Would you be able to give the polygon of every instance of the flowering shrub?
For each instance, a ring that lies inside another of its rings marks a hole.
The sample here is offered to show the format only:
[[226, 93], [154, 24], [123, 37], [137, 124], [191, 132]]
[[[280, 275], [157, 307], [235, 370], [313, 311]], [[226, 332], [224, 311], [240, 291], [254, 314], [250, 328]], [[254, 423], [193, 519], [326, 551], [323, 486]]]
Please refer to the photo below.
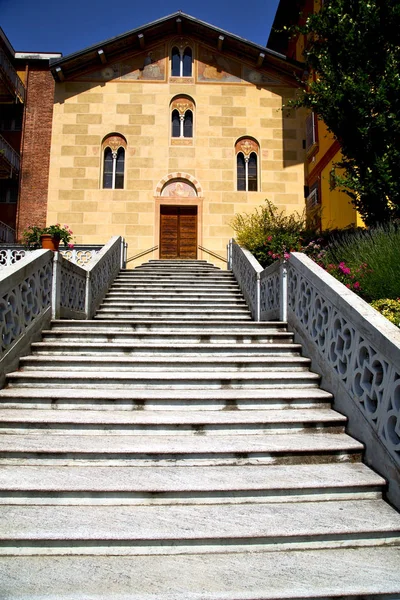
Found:
[[250, 214], [236, 215], [231, 224], [236, 233], [236, 238], [238, 243], [249, 250], [257, 259], [264, 268], [278, 259], [286, 257], [293, 251], [302, 251], [304, 239], [311, 239], [311, 233], [307, 231], [305, 216], [297, 214], [286, 215], [275, 206], [268, 199], [265, 204]]
[[64, 243], [65, 246], [69, 248], [73, 248], [72, 237], [73, 231], [66, 225], [61, 226], [58, 222], [57, 224], [41, 228], [37, 226], [28, 226], [26, 230], [23, 231], [22, 238], [24, 245], [29, 249], [33, 250], [41, 247], [41, 236], [44, 234], [49, 234], [54, 238], [59, 240]]
[[325, 270], [344, 284], [348, 288], [362, 296], [363, 289], [362, 286], [363, 278], [371, 271], [366, 263], [364, 263], [352, 269], [342, 261], [337, 265], [330, 263], [322, 265]]
[[400, 298], [396, 299], [382, 299], [371, 302], [371, 306], [380, 312], [381, 314], [398, 327], [400, 327]]

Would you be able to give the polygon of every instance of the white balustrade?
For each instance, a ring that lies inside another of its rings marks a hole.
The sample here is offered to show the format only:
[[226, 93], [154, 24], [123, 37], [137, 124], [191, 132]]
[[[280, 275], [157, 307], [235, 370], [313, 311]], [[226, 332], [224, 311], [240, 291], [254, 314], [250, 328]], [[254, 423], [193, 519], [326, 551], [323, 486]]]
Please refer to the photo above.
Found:
[[51, 318], [91, 319], [125, 261], [126, 252], [123, 238], [115, 236], [99, 251], [86, 267], [79, 266], [63, 257], [61, 253], [47, 250], [39, 250], [28, 252], [16, 262], [0, 271], [0, 386], [4, 380], [5, 373], [16, 368], [18, 356], [29, 351], [29, 344], [49, 323]]
[[[388, 498], [400, 508], [400, 330], [344, 285], [329, 274], [308, 257], [300, 253], [292, 253], [288, 261], [278, 261], [264, 270], [249, 257], [249, 252], [241, 248], [234, 242], [230, 242], [229, 256], [232, 263], [232, 270], [250, 306], [254, 318], [259, 312], [261, 320], [279, 319], [288, 322], [289, 328], [295, 332], [296, 339], [303, 344], [303, 352], [312, 359], [313, 368], [322, 374], [322, 385], [335, 395], [335, 406], [349, 418], [349, 431], [366, 445], [366, 461], [389, 480]], [[257, 304], [257, 276], [260, 282], [259, 308]]]
[[400, 330], [355, 294], [317, 265], [308, 257], [299, 253], [293, 253], [288, 263], [288, 319], [296, 328], [317, 350], [330, 377], [338, 380], [390, 454], [395, 462], [400, 466]]
[[88, 269], [89, 274], [86, 295], [86, 300], [85, 309], [87, 318], [92, 318], [106, 293], [121, 268], [125, 266], [126, 247], [123, 238], [115, 235], [92, 260]]
[[[70, 249], [60, 248], [59, 253], [68, 260], [80, 266], [87, 266], [101, 250], [104, 245], [77, 245]], [[0, 268], [12, 265], [31, 252], [22, 245], [12, 244], [14, 245], [8, 245], [5, 243], [0, 246]], [[11, 242], [11, 240], [4, 240], [5, 242]]]
[[228, 257], [229, 262], [234, 275], [245, 298], [254, 320], [260, 321], [260, 273], [264, 270], [252, 254], [247, 250], [241, 247], [233, 240], [230, 241], [230, 253]]
[[30, 339], [48, 323], [50, 319], [52, 272], [53, 252], [45, 250], [36, 250], [20, 260], [17, 265], [4, 268], [0, 274], [0, 384], [4, 379], [4, 375], [14, 364], [17, 355], [25, 351], [29, 348]]

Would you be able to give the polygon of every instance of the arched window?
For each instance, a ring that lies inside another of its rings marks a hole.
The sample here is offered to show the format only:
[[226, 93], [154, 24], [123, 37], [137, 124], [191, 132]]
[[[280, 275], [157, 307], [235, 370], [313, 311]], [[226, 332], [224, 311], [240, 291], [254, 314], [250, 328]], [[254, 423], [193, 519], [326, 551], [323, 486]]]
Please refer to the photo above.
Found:
[[111, 134], [105, 138], [102, 145], [103, 151], [103, 183], [102, 187], [105, 189], [124, 189], [124, 183], [125, 161], [126, 142], [125, 138], [119, 134]]
[[172, 49], [171, 58], [171, 75], [175, 77], [192, 77], [192, 52], [191, 48], [183, 43], [178, 46], [174, 46]]
[[257, 142], [250, 138], [242, 138], [235, 145], [237, 168], [237, 191], [258, 191], [258, 162], [259, 146]]
[[187, 97], [178, 97], [173, 100], [171, 104], [171, 138], [193, 138], [193, 126], [194, 106], [194, 102]]

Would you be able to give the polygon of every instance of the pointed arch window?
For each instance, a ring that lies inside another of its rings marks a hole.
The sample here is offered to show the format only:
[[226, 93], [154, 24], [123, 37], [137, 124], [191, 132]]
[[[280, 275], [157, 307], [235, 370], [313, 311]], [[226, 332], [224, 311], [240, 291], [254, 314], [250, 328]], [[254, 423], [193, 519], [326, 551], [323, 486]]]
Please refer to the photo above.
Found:
[[173, 46], [171, 54], [171, 75], [175, 77], [192, 77], [192, 50], [189, 46], [185, 46], [184, 44], [177, 46]]
[[102, 185], [103, 189], [123, 189], [124, 186], [126, 140], [121, 134], [111, 134], [104, 139], [103, 144], [103, 176]]
[[171, 105], [171, 138], [193, 138], [194, 103], [193, 100], [186, 97], [179, 97], [174, 99]]
[[250, 138], [242, 138], [235, 145], [237, 169], [237, 191], [259, 191], [258, 170], [258, 166], [259, 146], [257, 142]]

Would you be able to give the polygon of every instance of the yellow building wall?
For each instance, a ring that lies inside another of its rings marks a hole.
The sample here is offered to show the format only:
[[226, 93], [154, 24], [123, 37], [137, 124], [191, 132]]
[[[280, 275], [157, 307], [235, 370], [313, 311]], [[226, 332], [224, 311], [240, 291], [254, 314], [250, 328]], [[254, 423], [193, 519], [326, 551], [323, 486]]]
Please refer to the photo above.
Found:
[[332, 187], [331, 174], [334, 169], [335, 163], [340, 162], [342, 157], [339, 151], [322, 171], [320, 176], [321, 188], [321, 214], [322, 230], [330, 229], [343, 228], [351, 226], [359, 226], [357, 219], [357, 212], [352, 204], [349, 196], [343, 192], [340, 192], [337, 187]]
[[[275, 79], [271, 85], [247, 83], [199, 82], [197, 75], [189, 83], [168, 78], [168, 60], [165, 81], [145, 81], [68, 82], [56, 84], [52, 137], [47, 224], [61, 222], [69, 225], [73, 231], [76, 243], [104, 243], [113, 235], [124, 235], [129, 246], [128, 255], [132, 256], [159, 244], [159, 183], [170, 174], [188, 175], [197, 181], [201, 189], [198, 200], [200, 228], [198, 242], [204, 247], [224, 256], [227, 242], [234, 234], [230, 224], [235, 214], [251, 211], [267, 198], [285, 212], [302, 211], [304, 207], [304, 151], [302, 147], [304, 136], [304, 116], [298, 111], [282, 112], [281, 107], [294, 92], [293, 88]], [[102, 189], [102, 140], [114, 131], [127, 138], [124, 190]], [[236, 166], [235, 143], [242, 136], [251, 136], [259, 142], [259, 192], [236, 192]], [[178, 94], [187, 94], [195, 101], [194, 132], [193, 141], [171, 141], [171, 124], [170, 102]]]

